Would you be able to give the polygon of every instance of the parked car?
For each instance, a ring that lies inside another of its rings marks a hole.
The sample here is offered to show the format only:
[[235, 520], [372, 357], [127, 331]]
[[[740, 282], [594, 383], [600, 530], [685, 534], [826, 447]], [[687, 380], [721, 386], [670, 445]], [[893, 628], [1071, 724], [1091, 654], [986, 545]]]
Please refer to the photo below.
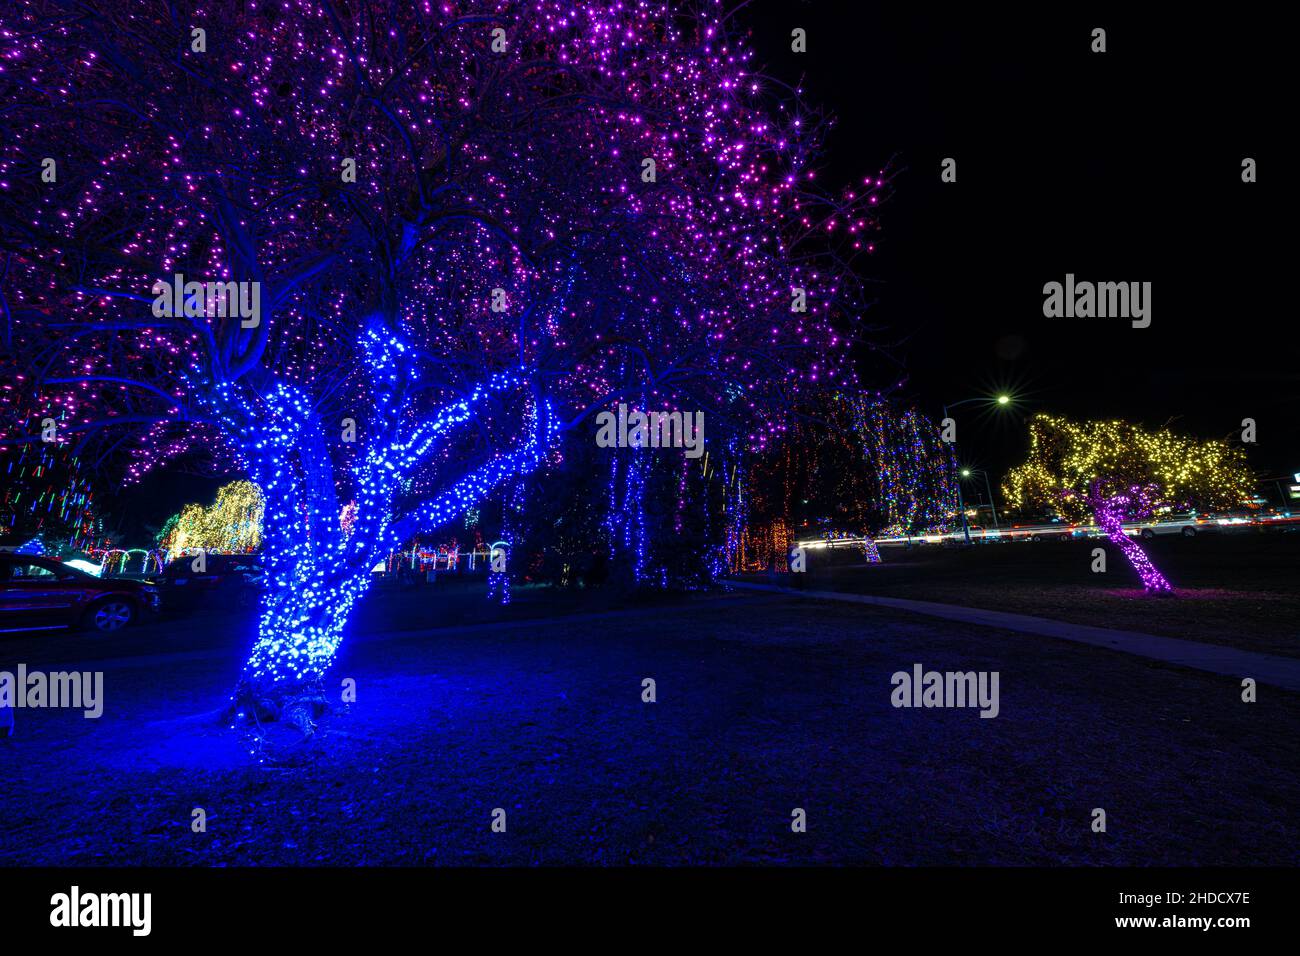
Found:
[[1257, 515], [1256, 520], [1261, 530], [1288, 532], [1300, 530], [1300, 513], [1272, 508]]
[[68, 566], [53, 558], [13, 553], [0, 553], [0, 632], [76, 627], [84, 627], [100, 633], [112, 633], [159, 608], [159, 591], [155, 586], [133, 580], [103, 579]]
[[1224, 511], [1199, 515], [1197, 532], [1234, 533], [1245, 532], [1257, 530], [1257, 522], [1256, 515], [1252, 512], [1236, 511]]
[[1139, 533], [1141, 537], [1148, 540], [1157, 536], [1181, 534], [1186, 537], [1193, 537], [1198, 531], [1198, 520], [1195, 513], [1170, 513], [1154, 518], [1148, 523], [1143, 524]]
[[1012, 531], [1017, 532], [1017, 537], [1034, 542], [1039, 542], [1051, 540], [1065, 540], [1074, 536], [1075, 526], [1062, 523], [1055, 522], [1044, 525], [1014, 525]]
[[239, 554], [234, 555], [206, 554], [200, 571], [195, 568], [196, 556], [183, 556], [170, 561], [161, 574], [150, 582], [160, 590], [164, 608], [188, 609], [205, 603], [226, 608], [246, 608], [256, 605], [266, 575], [257, 555]]

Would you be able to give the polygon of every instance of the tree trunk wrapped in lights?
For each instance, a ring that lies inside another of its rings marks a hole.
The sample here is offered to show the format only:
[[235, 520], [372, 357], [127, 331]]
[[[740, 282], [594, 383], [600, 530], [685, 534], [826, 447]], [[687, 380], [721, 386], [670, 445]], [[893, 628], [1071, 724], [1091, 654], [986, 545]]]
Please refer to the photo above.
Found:
[[394, 408], [391, 418], [375, 417], [369, 440], [360, 442], [349, 477], [359, 496], [350, 531], [343, 531], [333, 477], [319, 463], [331, 460], [323, 426], [301, 393], [283, 386], [264, 395], [259, 414], [244, 414], [250, 470], [268, 500], [264, 555], [269, 581], [259, 622], [259, 632], [234, 701], [236, 708], [254, 706], [259, 717], [276, 713], [279, 701], [290, 700], [298, 725], [308, 726], [300, 702], [319, 700], [319, 681], [333, 659], [352, 609], [370, 585], [372, 566], [420, 529], [444, 525], [508, 477], [525, 474], [539, 466], [555, 443], [557, 423], [548, 401], [533, 403], [525, 413], [524, 438], [518, 447], [496, 455], [455, 482], [436, 498], [403, 503], [400, 494], [406, 478], [456, 430], [470, 424], [493, 393], [517, 391], [529, 383], [516, 374], [502, 374], [434, 417], [413, 423], [398, 414], [389, 392], [387, 372], [407, 349], [370, 328], [367, 335], [376, 408]]
[[1122, 492], [1108, 492], [1101, 482], [1096, 482], [1087, 499], [1098, 524], [1112, 544], [1119, 548], [1138, 575], [1147, 591], [1157, 593], [1172, 593], [1173, 589], [1165, 577], [1156, 569], [1143, 549], [1126, 534], [1123, 526], [1125, 522], [1149, 516], [1154, 513], [1149, 490], [1135, 485]]

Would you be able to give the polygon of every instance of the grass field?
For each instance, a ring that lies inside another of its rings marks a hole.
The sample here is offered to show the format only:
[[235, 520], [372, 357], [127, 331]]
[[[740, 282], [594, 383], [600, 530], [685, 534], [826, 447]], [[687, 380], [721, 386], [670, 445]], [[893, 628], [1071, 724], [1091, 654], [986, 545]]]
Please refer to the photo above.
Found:
[[[1300, 834], [1300, 708], [1296, 696], [1265, 688], [1257, 704], [1243, 704], [1235, 681], [1058, 641], [863, 607], [762, 595], [732, 595], [645, 609], [394, 634], [363, 632], [350, 639], [331, 678], [357, 680], [358, 702], [332, 711], [315, 737], [296, 745], [285, 730], [273, 735], [270, 761], [258, 763], [244, 734], [214, 727], [208, 714], [232, 687], [233, 663], [218, 658], [124, 659], [105, 665], [106, 715], [96, 722], [64, 711], [19, 712], [19, 737], [0, 743], [0, 862], [7, 864], [865, 864], [1295, 864]], [[1000, 671], [1001, 713], [988, 721], [972, 710], [892, 708], [890, 674], [918, 662], [927, 668]], [[507, 811], [507, 833], [489, 831], [493, 808]], [[807, 833], [791, 833], [791, 811], [807, 810]], [[1108, 832], [1091, 832], [1091, 812], [1106, 809]], [[642, 703], [642, 679], [657, 681], [657, 703]], [[207, 833], [191, 833], [191, 811], [207, 812]]]
[[[1176, 597], [1149, 597], [1123, 557], [1103, 540], [1083, 540], [984, 544], [965, 549], [933, 545], [881, 548], [883, 564], [867, 567], [858, 562], [829, 566], [824, 552], [813, 552], [803, 583], [781, 574], [779, 584], [800, 584], [811, 589], [850, 591], [1016, 612], [1105, 627], [1145, 632], [1290, 656], [1300, 656], [1300, 533], [1202, 536], [1197, 538], [1163, 537], [1142, 545], [1176, 588]], [[1107, 549], [1107, 572], [1092, 573], [1093, 548]]]

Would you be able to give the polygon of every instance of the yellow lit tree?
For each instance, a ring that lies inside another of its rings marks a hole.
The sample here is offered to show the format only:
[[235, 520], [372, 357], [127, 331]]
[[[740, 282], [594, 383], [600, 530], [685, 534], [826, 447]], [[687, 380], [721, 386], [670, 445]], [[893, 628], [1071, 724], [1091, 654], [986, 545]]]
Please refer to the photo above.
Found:
[[214, 552], [245, 553], [258, 550], [262, 542], [263, 496], [257, 485], [247, 480], [238, 480], [218, 488], [215, 504], [207, 507], [190, 503], [165, 524], [159, 538], [159, 547], [175, 555], [187, 550], [201, 549]]
[[1050, 508], [1072, 522], [1092, 518], [1133, 565], [1148, 590], [1167, 592], [1173, 590], [1137, 544], [1124, 533], [1123, 522], [1143, 518], [1163, 508], [1211, 508], [1240, 504], [1251, 495], [1253, 480], [1242, 450], [1221, 441], [1201, 441], [1162, 430], [1152, 432], [1119, 420], [1076, 423], [1062, 417], [1040, 414], [1031, 420], [1029, 460], [1007, 473], [1002, 491], [1011, 507], [1040, 506]]

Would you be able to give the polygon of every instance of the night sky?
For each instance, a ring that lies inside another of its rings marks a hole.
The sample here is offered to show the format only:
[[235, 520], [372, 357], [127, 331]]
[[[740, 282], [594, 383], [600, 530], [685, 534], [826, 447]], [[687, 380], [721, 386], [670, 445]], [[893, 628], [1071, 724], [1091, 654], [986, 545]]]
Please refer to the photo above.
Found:
[[[808, 96], [839, 116], [827, 175], [847, 183], [893, 159], [896, 193], [884, 208], [872, 273], [880, 297], [869, 318], [890, 327], [883, 340], [907, 339], [898, 352], [908, 370], [907, 396], [937, 418], [942, 404], [1007, 389], [1023, 399], [1018, 412], [957, 412], [962, 457], [996, 475], [1019, 460], [1027, 440], [1023, 416], [1040, 410], [1087, 418], [1119, 417], [1211, 437], [1238, 438], [1243, 417], [1257, 420], [1259, 443], [1248, 450], [1251, 465], [1270, 474], [1300, 472], [1300, 400], [1294, 305], [1281, 289], [1290, 274], [1269, 216], [1280, 217], [1283, 181], [1291, 175], [1273, 145], [1282, 116], [1281, 51], [1261, 47], [1261, 35], [1279, 44], [1285, 34], [1252, 13], [1250, 26], [1191, 18], [1146, 24], [1090, 6], [1076, 14], [945, 14], [929, 7], [756, 1], [738, 14], [753, 23], [755, 44], [774, 76], [795, 83], [803, 73]], [[1122, 319], [1046, 319], [1042, 313], [1042, 285], [1069, 273], [1091, 281], [1152, 281], [1152, 325], [1138, 330]], [[809, 30], [808, 53], [790, 53], [789, 32], [796, 25]], [[1259, 161], [1259, 183], [1242, 184], [1239, 168], [1245, 155]], [[1107, 28], [1108, 53], [1090, 53], [1091, 29]], [[940, 161], [957, 158], [958, 182], [940, 182]]]

